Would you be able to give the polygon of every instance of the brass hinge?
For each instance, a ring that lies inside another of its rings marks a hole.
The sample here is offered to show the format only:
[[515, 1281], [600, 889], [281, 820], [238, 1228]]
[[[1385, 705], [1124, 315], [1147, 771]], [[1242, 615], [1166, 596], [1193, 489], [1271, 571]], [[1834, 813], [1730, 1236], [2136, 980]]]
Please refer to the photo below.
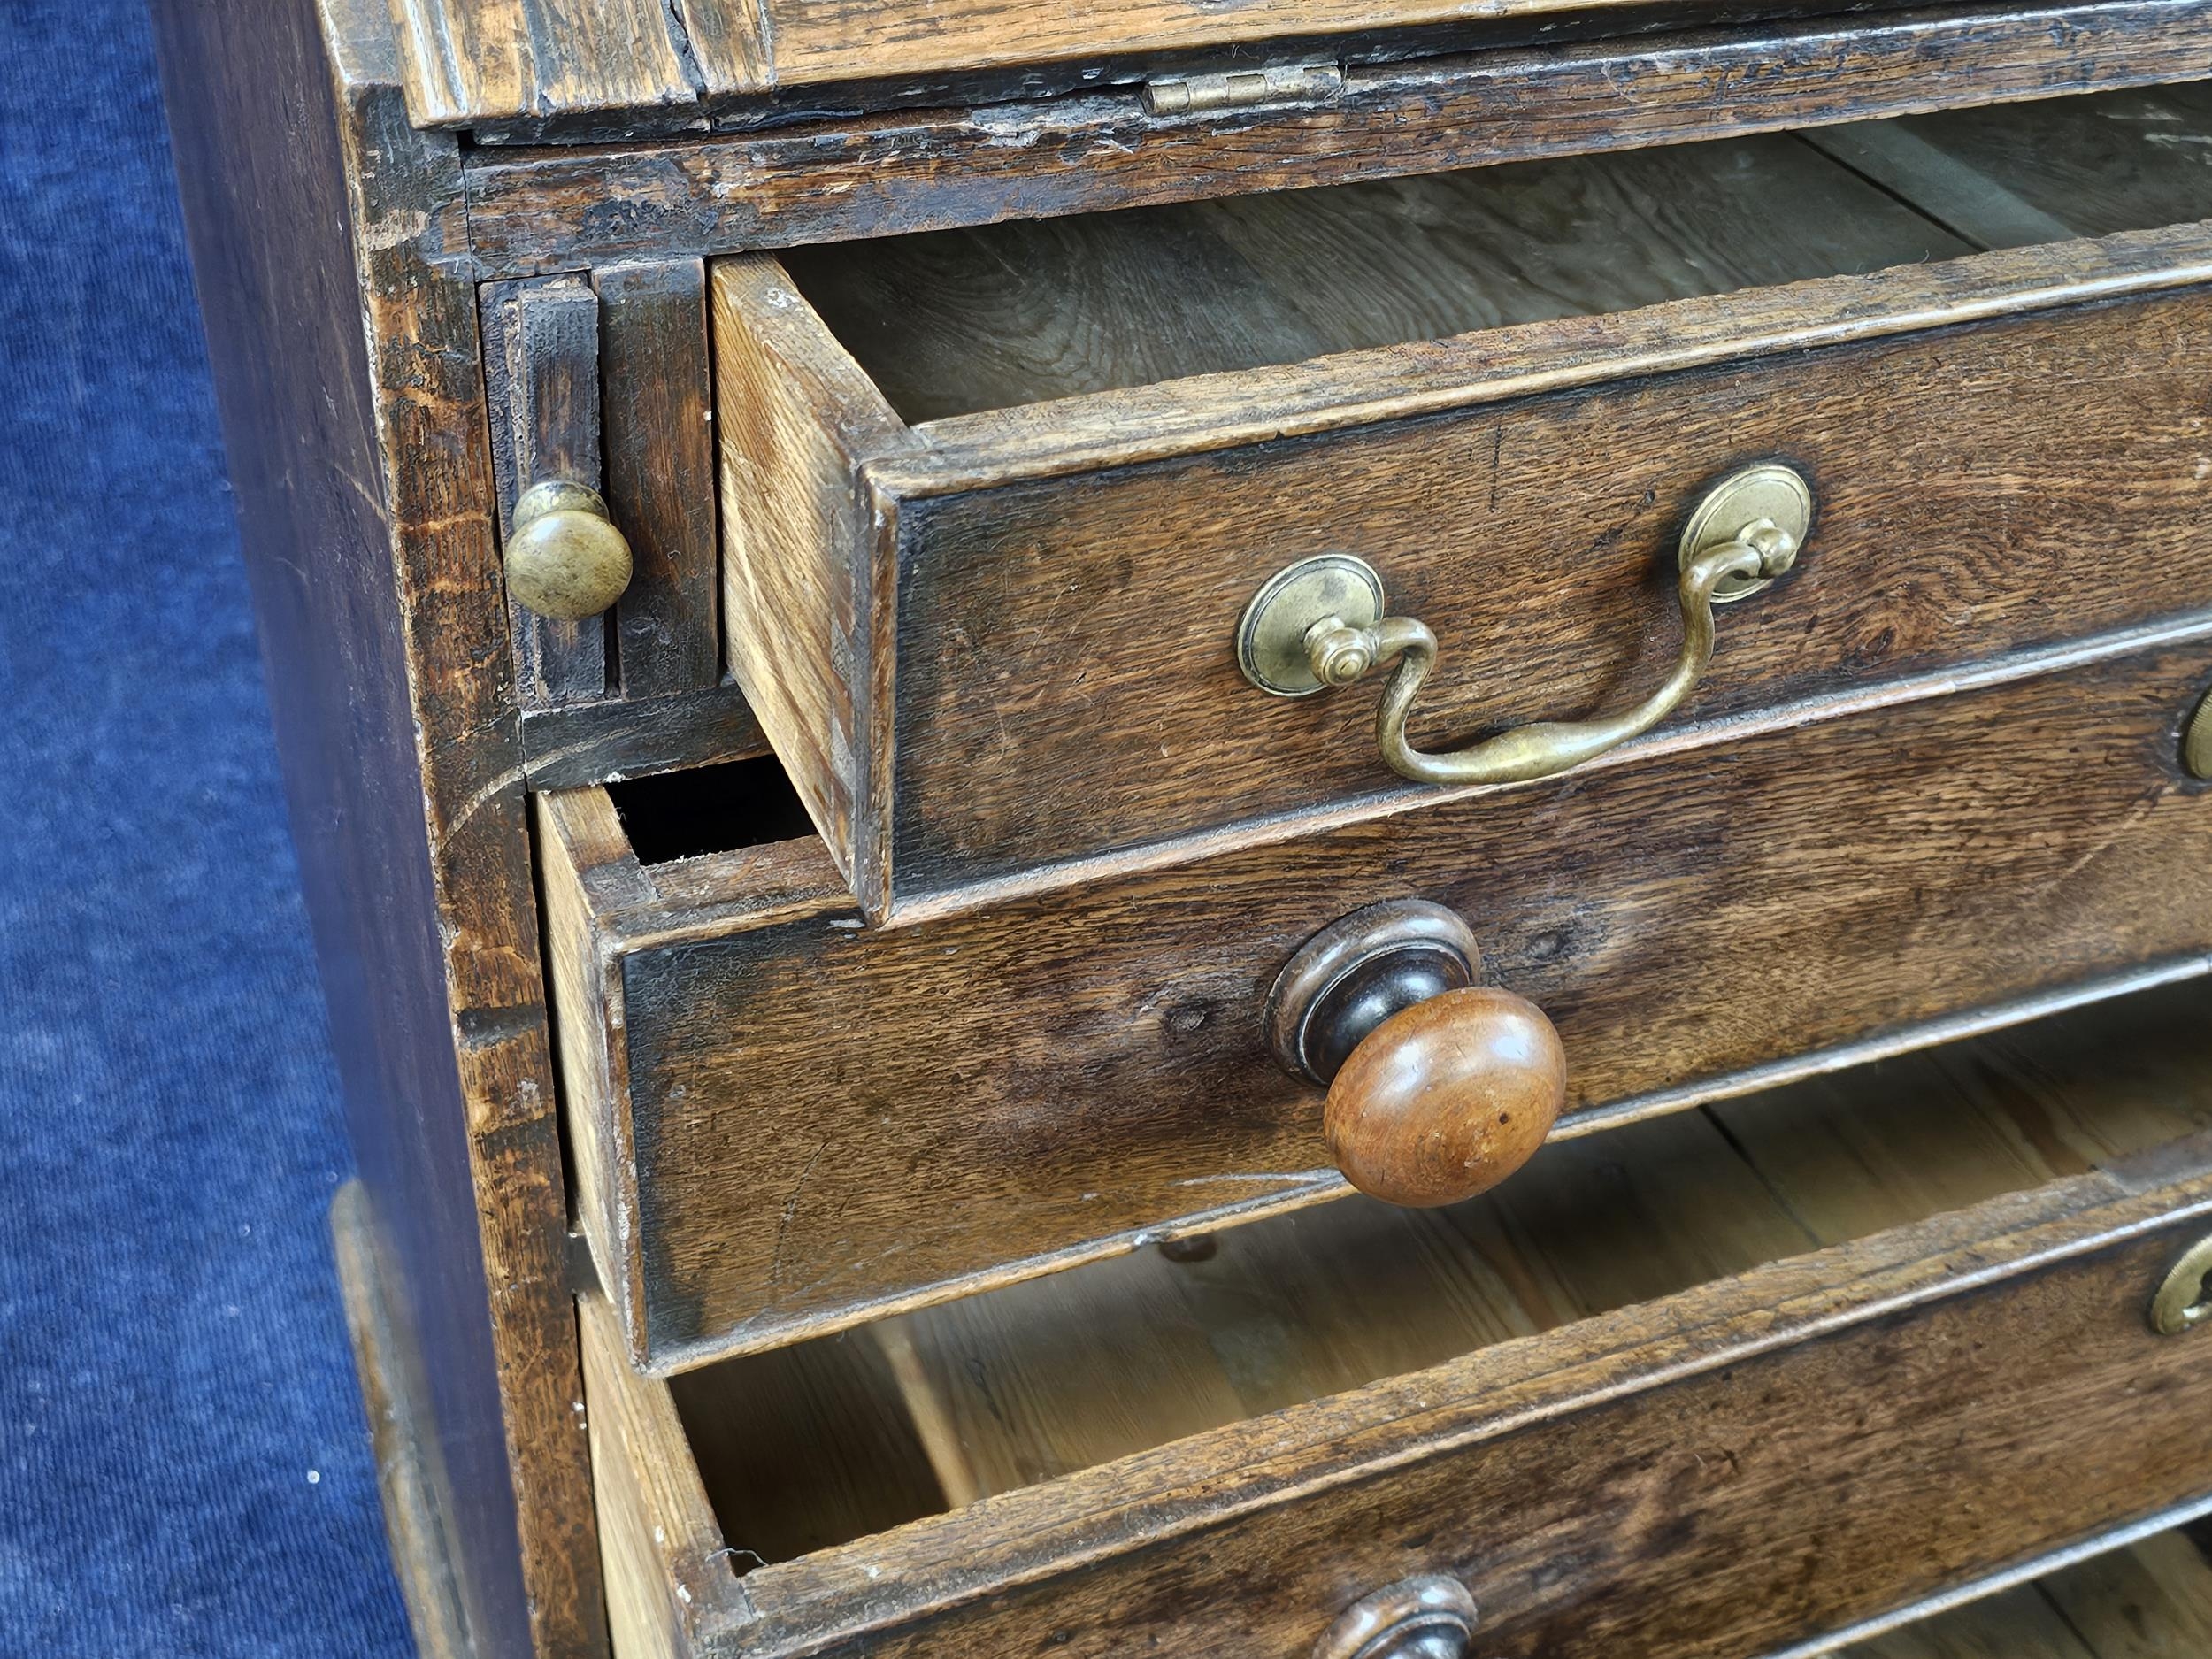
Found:
[[1147, 111], [1154, 114], [1196, 113], [1275, 103], [1322, 103], [1342, 93], [1345, 73], [1333, 61], [1164, 77], [1148, 81], [1143, 89]]

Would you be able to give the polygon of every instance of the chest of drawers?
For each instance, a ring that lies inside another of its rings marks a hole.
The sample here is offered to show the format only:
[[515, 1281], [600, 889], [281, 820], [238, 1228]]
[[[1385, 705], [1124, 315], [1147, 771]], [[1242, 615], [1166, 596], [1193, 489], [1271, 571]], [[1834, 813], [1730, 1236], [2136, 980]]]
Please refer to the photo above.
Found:
[[1813, 1654], [2212, 1509], [2212, 1371], [2199, 1346], [2212, 1263], [2212, 10], [2198, 0], [2002, 8], [861, 4], [260, 0], [163, 12], [165, 83], [360, 1170], [334, 1217], [396, 1547], [426, 1652], [600, 1655]]

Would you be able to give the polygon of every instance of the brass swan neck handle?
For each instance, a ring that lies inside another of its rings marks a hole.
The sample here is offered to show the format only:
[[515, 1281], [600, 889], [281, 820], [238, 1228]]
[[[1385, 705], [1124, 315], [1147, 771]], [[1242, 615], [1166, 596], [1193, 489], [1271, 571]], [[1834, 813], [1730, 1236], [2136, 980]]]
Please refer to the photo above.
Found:
[[1770, 465], [1741, 472], [1717, 487], [1694, 513], [1684, 536], [1678, 587], [1685, 639], [1677, 664], [1663, 683], [1634, 707], [1617, 715], [1580, 722], [1541, 722], [1514, 728], [1464, 749], [1433, 754], [1416, 748], [1405, 730], [1416, 700], [1435, 665], [1439, 647], [1432, 630], [1416, 618], [1383, 615], [1380, 580], [1362, 562], [1340, 554], [1306, 561], [1278, 573], [1248, 606], [1240, 634], [1240, 657], [1248, 678], [1276, 695], [1297, 695], [1351, 684], [1394, 658], [1400, 664], [1384, 689], [1376, 720], [1381, 757], [1398, 773], [1418, 781], [1450, 785], [1501, 784], [1540, 779], [1578, 766], [1650, 729], [1682, 703], [1705, 674], [1714, 651], [1714, 605], [1755, 592], [1793, 566], [1810, 519], [1810, 495], [1801, 477], [1786, 468]]

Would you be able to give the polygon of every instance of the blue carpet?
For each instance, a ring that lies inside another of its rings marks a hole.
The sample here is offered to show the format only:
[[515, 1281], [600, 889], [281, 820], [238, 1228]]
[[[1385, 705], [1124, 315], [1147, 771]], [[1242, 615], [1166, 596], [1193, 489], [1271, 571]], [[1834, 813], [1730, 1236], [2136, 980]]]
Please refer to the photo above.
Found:
[[311, 948], [283, 815], [261, 677], [180, 223], [142, 0], [0, 0], [0, 1655], [391, 1655], [410, 1648], [388, 1563], [323, 1217], [348, 1164]]

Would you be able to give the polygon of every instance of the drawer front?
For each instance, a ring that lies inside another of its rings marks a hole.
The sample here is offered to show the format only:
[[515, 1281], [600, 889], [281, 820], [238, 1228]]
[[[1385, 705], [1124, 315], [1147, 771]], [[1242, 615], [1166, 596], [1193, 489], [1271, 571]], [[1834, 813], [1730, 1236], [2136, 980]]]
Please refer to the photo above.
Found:
[[586, 1310], [588, 1379], [611, 1582], [643, 1651], [749, 1655], [1174, 1653], [1303, 1659], [1346, 1608], [1391, 1583], [1436, 1573], [1465, 1585], [1481, 1610], [1475, 1651], [1506, 1656], [1623, 1651], [1663, 1659], [1769, 1654], [2024, 1565], [2089, 1536], [2212, 1502], [2212, 1335], [2156, 1335], [2146, 1313], [2170, 1270], [2204, 1233], [2211, 1192], [2201, 1136], [2116, 1171], [2057, 1182], [1248, 1422], [734, 1579], [662, 1386], [629, 1372], [604, 1307]]
[[1565, 786], [1493, 792], [1109, 886], [880, 933], [857, 929], [838, 895], [775, 890], [755, 865], [626, 866], [594, 817], [596, 792], [545, 798], [555, 965], [585, 1220], [641, 1362], [676, 1366], [1129, 1247], [1164, 1228], [1221, 1224], [1340, 1191], [1323, 1146], [1318, 1092], [1292, 1081], [1269, 1058], [1261, 1018], [1271, 982], [1304, 939], [1343, 914], [1384, 899], [1427, 898], [1467, 918], [1492, 978], [1546, 1010], [1565, 1042], [1571, 1130], [1849, 1056], [1855, 1045], [1926, 1041], [1954, 1015], [2108, 988], [2131, 973], [2195, 972], [2212, 950], [2212, 798], [2180, 766], [2182, 726], [2212, 676], [2212, 626], [2200, 619], [2155, 649], [2117, 641], [2028, 678], [1962, 688], [1938, 681], [1920, 699], [1594, 767]]
[[[1379, 759], [1374, 733], [1379, 680], [1310, 699], [1275, 700], [1246, 683], [1231, 647], [1244, 605], [1274, 569], [1317, 554], [1352, 551], [1379, 572], [1393, 612], [1423, 619], [1441, 647], [1410, 727], [1423, 748], [1448, 749], [1490, 730], [1624, 708], [1663, 680], [1679, 647], [1675, 550], [1686, 517], [1719, 474], [1778, 457], [1811, 480], [1815, 526], [1797, 568], [1770, 590], [1718, 612], [1714, 663], [1671, 727], [1711, 732], [1730, 718], [2188, 611], [2212, 596], [2212, 484], [2200, 388], [2212, 369], [2212, 294], [2194, 292], [1650, 380], [1209, 457], [928, 501], [902, 523], [894, 868], [900, 890], [921, 894], [1275, 816], [1423, 794]], [[2122, 524], [2131, 580], [2109, 581], [2098, 554]]]

